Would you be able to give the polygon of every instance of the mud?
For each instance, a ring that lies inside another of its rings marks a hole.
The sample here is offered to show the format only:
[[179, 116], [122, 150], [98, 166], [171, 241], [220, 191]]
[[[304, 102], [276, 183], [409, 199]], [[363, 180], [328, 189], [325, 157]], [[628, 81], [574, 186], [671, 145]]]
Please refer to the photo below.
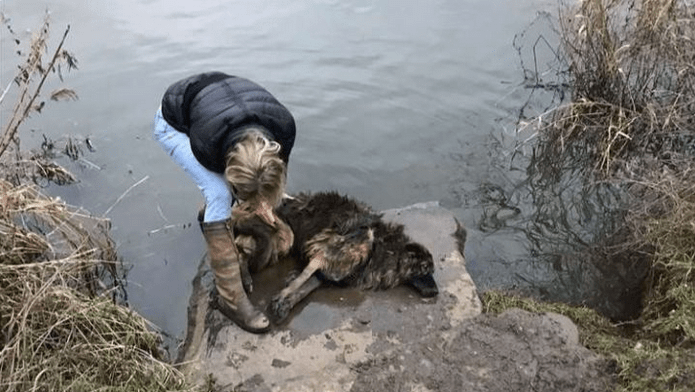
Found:
[[[578, 344], [576, 327], [565, 317], [554, 315], [538, 315], [515, 310], [496, 317], [481, 314], [481, 307], [474, 284], [466, 271], [463, 252], [464, 234], [450, 212], [433, 202], [385, 212], [385, 218], [403, 223], [410, 236], [427, 247], [435, 258], [436, 270], [434, 276], [440, 288], [439, 297], [423, 300], [413, 291], [404, 287], [382, 292], [368, 292], [332, 287], [320, 288], [294, 309], [288, 320], [265, 335], [255, 335], [244, 332], [207, 306], [208, 292], [212, 284], [211, 275], [204, 261], [195, 280], [189, 311], [188, 337], [179, 354], [182, 370], [201, 383], [211, 375], [219, 391], [497, 391], [523, 390], [546, 391], [604, 391], [611, 383], [604, 361]], [[276, 269], [267, 271], [255, 278], [256, 289], [251, 299], [259, 306], [265, 306], [270, 295], [283, 285], [283, 277], [293, 267], [289, 261]]]

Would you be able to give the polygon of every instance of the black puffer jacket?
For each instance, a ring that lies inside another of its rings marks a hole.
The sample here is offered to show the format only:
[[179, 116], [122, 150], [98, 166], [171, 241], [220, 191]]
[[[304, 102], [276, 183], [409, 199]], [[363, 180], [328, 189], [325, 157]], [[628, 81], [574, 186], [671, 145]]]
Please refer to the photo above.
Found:
[[172, 84], [167, 90], [162, 100], [162, 113], [165, 120], [175, 129], [188, 135], [193, 153], [199, 162], [211, 171], [222, 173], [225, 168], [225, 154], [239, 139], [242, 128], [251, 125], [261, 126], [268, 131], [268, 137], [281, 145], [281, 157], [286, 163], [294, 143], [296, 130], [294, 119], [291, 114], [278, 100], [262, 87], [255, 83], [243, 78], [227, 75], [218, 71], [191, 76]]

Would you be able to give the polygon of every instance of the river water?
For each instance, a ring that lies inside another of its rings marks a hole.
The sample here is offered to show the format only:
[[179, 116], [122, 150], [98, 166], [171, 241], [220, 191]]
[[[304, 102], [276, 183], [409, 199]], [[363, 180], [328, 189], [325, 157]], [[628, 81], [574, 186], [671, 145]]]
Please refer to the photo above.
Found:
[[[2, 28], [2, 86], [9, 84], [19, 60], [14, 39], [27, 43], [31, 30], [39, 27], [46, 9], [51, 13], [53, 48], [67, 25], [71, 28], [65, 47], [78, 58], [79, 71], [64, 72], [65, 84], [77, 91], [80, 99], [74, 102], [52, 102], [26, 123], [20, 135], [24, 149], [37, 146], [45, 135], [57, 140], [67, 135], [90, 139], [95, 151], [86, 151], [77, 165], [67, 162], [81, 181], [75, 185], [49, 188], [49, 193], [111, 219], [120, 257], [128, 268], [129, 303], [162, 329], [179, 337], [183, 332], [192, 279], [205, 248], [194, 218], [202, 200], [198, 190], [151, 138], [152, 118], [167, 85], [196, 71], [218, 70], [250, 78], [270, 90], [295, 116], [299, 132], [289, 166], [288, 191], [336, 189], [365, 201], [380, 210], [435, 200], [451, 210], [470, 229], [466, 253], [469, 272], [488, 284], [494, 277], [523, 273], [506, 263], [490, 268], [490, 261], [510, 260], [528, 250], [523, 238], [512, 233], [488, 234], [478, 229], [492, 190], [487, 184], [498, 182], [510, 174], [490, 163], [500, 154], [499, 141], [506, 136], [513, 137], [517, 112], [529, 97], [513, 39], [534, 21], [539, 11], [556, 12], [557, 4], [551, 0], [364, 0], [234, 1], [212, 0], [185, 1], [171, 0], [0, 0], [2, 12], [15, 34]], [[3, 105], [3, 124], [7, 117], [7, 108]]]

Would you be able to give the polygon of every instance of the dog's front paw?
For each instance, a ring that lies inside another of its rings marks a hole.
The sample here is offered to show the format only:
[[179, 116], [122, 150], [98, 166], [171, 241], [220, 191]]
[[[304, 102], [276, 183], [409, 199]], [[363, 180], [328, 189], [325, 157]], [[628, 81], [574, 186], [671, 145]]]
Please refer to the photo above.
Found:
[[253, 293], [253, 279], [248, 267], [247, 263], [243, 258], [240, 263], [240, 270], [242, 283], [243, 287], [247, 294]]
[[247, 294], [251, 294], [253, 291], [253, 283], [252, 279], [248, 278], [249, 279], [244, 279], [242, 282], [244, 289], [245, 290]]
[[269, 314], [275, 323], [280, 323], [285, 320], [288, 316], [292, 308], [291, 303], [286, 297], [279, 295], [273, 297], [269, 305]]

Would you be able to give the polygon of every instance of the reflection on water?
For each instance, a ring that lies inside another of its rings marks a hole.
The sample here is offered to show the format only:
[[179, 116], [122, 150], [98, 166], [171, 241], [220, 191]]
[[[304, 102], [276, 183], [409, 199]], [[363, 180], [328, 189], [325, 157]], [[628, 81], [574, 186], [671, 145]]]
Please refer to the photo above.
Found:
[[[646, 274], [649, 263], [645, 255], [638, 249], [626, 249], [619, 244], [624, 244], [627, 232], [623, 226], [629, 200], [626, 191], [614, 184], [586, 184], [582, 173], [566, 170], [558, 177], [550, 179], [533, 172], [537, 163], [533, 158], [528, 161], [529, 176], [516, 184], [508, 192], [497, 186], [492, 193], [497, 198], [484, 205], [481, 226], [492, 236], [501, 233], [523, 237], [528, 252], [511, 261], [505, 261], [497, 268], [488, 268], [478, 276], [477, 282], [480, 289], [488, 287], [501, 287], [548, 300], [589, 305], [615, 320], [630, 320], [637, 317], [641, 309], [641, 283]], [[505, 269], [507, 275], [499, 280], [493, 275], [500, 268]], [[519, 205], [524, 207], [526, 213], [521, 215]]]
[[[591, 145], [564, 151], [563, 155], [552, 149], [543, 150], [543, 141], [538, 142], [538, 117], [543, 115], [546, 122], [553, 108], [565, 103], [569, 95], [566, 64], [550, 42], [555, 42], [550, 15], [540, 15], [529, 29], [514, 39], [525, 73], [529, 96], [519, 113], [520, 122], [515, 137], [508, 140], [499, 137], [493, 147], [497, 158], [492, 164], [502, 175], [479, 186], [482, 211], [478, 227], [496, 242], [513, 243], [512, 239], [524, 245], [511, 250], [518, 253], [512, 257], [507, 255], [484, 265], [473, 265], [475, 279], [479, 289], [501, 287], [547, 300], [586, 304], [617, 320], [635, 319], [641, 308], [641, 283], [647, 272], [648, 262], [646, 254], [639, 249], [626, 247], [625, 215], [630, 204], [629, 194], [622, 184], [597, 181], [586, 158], [595, 146]], [[536, 31], [529, 35], [536, 25], [547, 26], [542, 34]], [[532, 62], [526, 57], [533, 52]]]
[[[41, 143], [43, 133], [57, 139], [66, 134], [89, 137], [97, 151], [84, 153], [89, 164], [71, 166], [82, 182], [72, 187], [50, 187], [50, 192], [100, 215], [108, 211], [120, 255], [130, 268], [128, 288], [132, 305], [160, 327], [178, 336], [184, 328], [190, 283], [205, 248], [194, 218], [201, 198], [196, 188], [151, 139], [152, 119], [164, 89], [173, 81], [194, 72], [215, 69], [248, 77], [266, 87], [295, 114], [299, 132], [289, 167], [289, 191], [333, 189], [350, 194], [382, 210], [435, 199], [453, 210], [470, 229], [467, 256], [472, 271], [495, 270], [489, 260], [512, 260], [528, 255], [525, 237], [486, 234], [475, 228], [486, 210], [480, 183], [499, 184], [511, 173], [494, 168], [490, 133], [514, 128], [515, 113], [526, 100], [527, 92], [519, 85], [522, 75], [512, 40], [542, 8], [554, 12], [554, 0], [466, 0], [462, 1], [306, 0], [289, 2], [277, 0], [234, 2], [218, 0], [186, 1], [140, 0], [105, 1], [83, 0], [9, 0], [0, 5], [23, 40], [32, 34], [25, 31], [39, 25], [45, 8], [51, 10], [55, 38], [67, 23], [72, 27], [66, 46], [78, 58], [80, 70], [66, 75], [66, 83], [78, 92], [80, 101], [53, 103], [27, 123], [21, 137], [24, 148]], [[12, 79], [15, 46], [9, 34], [2, 34], [2, 86]], [[506, 200], [509, 209], [495, 214], [497, 220], [509, 222], [518, 218], [514, 200]]]

